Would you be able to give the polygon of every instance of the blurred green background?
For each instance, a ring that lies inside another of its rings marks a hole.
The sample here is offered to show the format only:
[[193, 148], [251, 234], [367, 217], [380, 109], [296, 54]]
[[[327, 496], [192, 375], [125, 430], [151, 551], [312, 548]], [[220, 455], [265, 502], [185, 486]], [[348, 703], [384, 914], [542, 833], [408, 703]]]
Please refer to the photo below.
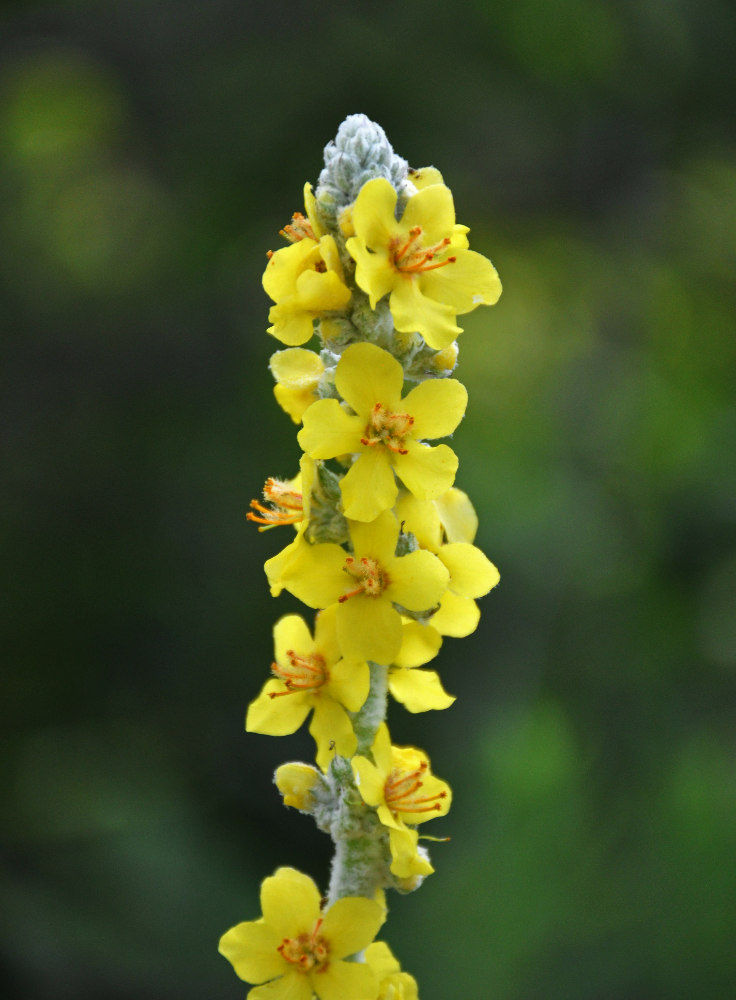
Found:
[[265, 333], [268, 301], [259, 284], [267, 252], [321, 168], [321, 151], [346, 114], [362, 111], [381, 123], [401, 156], [441, 168], [476, 248], [492, 257], [506, 286], [499, 305], [466, 318], [458, 374], [470, 389], [470, 410], [453, 443], [461, 458], [458, 484], [471, 494], [481, 518], [479, 542], [503, 573], [472, 638], [445, 641], [438, 668], [458, 702], [447, 712], [413, 716], [392, 705], [393, 738], [425, 747], [457, 796], [432, 853], [438, 872], [413, 896], [396, 897], [384, 935], [427, 1000], [661, 1000], [736, 996], [736, 776], [734, 734], [736, 671], [736, 156], [733, 99], [736, 12], [726, 0], [463, 0], [365, 4], [168, 0], [6, 4], [0, 23], [0, 246], [2, 644], [2, 994], [24, 1000], [227, 1000], [247, 992], [215, 949], [222, 930], [258, 915], [259, 882], [279, 864], [293, 864], [325, 883], [331, 844], [305, 817], [283, 809], [270, 777], [277, 763], [312, 754], [309, 736], [277, 739], [243, 733], [244, 710], [269, 670], [272, 622], [298, 602], [269, 597], [261, 563], [286, 543], [283, 533], [256, 534], [243, 515], [268, 474], [293, 475], [298, 457], [294, 427], [273, 401], [266, 361], [276, 345]]

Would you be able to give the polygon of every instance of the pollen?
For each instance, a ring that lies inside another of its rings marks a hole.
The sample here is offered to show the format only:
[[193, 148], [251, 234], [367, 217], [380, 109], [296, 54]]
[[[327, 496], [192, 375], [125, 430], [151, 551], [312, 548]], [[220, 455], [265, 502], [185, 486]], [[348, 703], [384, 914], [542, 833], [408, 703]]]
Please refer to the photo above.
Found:
[[378, 597], [390, 583], [388, 575], [377, 560], [369, 557], [364, 557], [357, 559], [349, 555], [345, 561], [343, 569], [358, 585], [353, 589], [339, 597], [339, 603], [343, 603], [352, 597], [363, 595], [369, 597]]
[[272, 692], [269, 697], [274, 698], [296, 692], [316, 691], [326, 683], [329, 677], [324, 659], [321, 654], [315, 653], [302, 655], [292, 650], [287, 650], [286, 655], [288, 662], [285, 666], [275, 662], [271, 665], [271, 672], [286, 685], [287, 690], [283, 692]]
[[318, 934], [322, 921], [321, 917], [317, 922], [311, 934], [302, 934], [295, 938], [284, 938], [281, 944], [277, 949], [284, 959], [297, 970], [304, 973], [313, 972], [325, 972], [329, 964], [329, 947], [325, 939]]
[[264, 504], [255, 499], [250, 502], [252, 510], [246, 513], [246, 518], [250, 520], [265, 526], [262, 530], [274, 526], [297, 523], [303, 520], [304, 515], [302, 494], [291, 489], [290, 484], [284, 481], [269, 477], [264, 485], [263, 492]]
[[377, 402], [372, 409], [369, 422], [361, 439], [361, 443], [365, 446], [373, 447], [377, 445], [383, 445], [393, 453], [403, 455], [407, 454], [404, 438], [411, 432], [414, 422], [414, 417], [407, 413], [398, 413], [390, 411], [382, 403]]
[[436, 269], [455, 262], [457, 257], [451, 256], [435, 262], [437, 255], [443, 253], [452, 241], [447, 237], [430, 247], [424, 247], [422, 239], [423, 231], [421, 226], [416, 226], [409, 230], [409, 238], [402, 244], [400, 238], [394, 236], [389, 246], [389, 255], [396, 270], [401, 274], [412, 275]]
[[429, 796], [421, 794], [423, 786], [422, 778], [428, 766], [426, 761], [422, 761], [418, 767], [412, 770], [407, 770], [400, 768], [394, 768], [385, 782], [384, 795], [387, 807], [395, 814], [398, 812], [416, 814], [437, 811], [441, 811], [440, 799], [446, 798], [447, 794], [444, 790], [434, 795]]

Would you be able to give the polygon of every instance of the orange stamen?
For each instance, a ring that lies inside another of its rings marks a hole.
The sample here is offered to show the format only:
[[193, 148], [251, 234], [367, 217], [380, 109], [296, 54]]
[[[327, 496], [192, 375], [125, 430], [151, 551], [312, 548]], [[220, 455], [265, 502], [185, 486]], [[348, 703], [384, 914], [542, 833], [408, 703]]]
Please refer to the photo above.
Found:
[[271, 699], [299, 691], [315, 691], [322, 687], [328, 680], [328, 675], [324, 658], [318, 653], [301, 655], [292, 650], [287, 650], [286, 655], [290, 662], [286, 667], [274, 661], [271, 666], [272, 673], [286, 685], [287, 691], [270, 693]]
[[427, 768], [427, 764], [424, 760], [415, 771], [400, 771], [394, 768], [384, 786], [384, 797], [387, 805], [392, 812], [419, 813], [437, 811], [441, 811], [441, 806], [438, 800], [446, 798], [447, 794], [445, 790], [430, 796], [419, 796], [415, 795], [423, 786], [421, 776]]
[[358, 587], [345, 593], [338, 598], [338, 603], [343, 603], [349, 599], [361, 595], [372, 597], [378, 597], [385, 588], [389, 586], [390, 581], [387, 573], [376, 559], [368, 557], [362, 557], [357, 563], [354, 557], [347, 556], [343, 567], [344, 571], [356, 581]]

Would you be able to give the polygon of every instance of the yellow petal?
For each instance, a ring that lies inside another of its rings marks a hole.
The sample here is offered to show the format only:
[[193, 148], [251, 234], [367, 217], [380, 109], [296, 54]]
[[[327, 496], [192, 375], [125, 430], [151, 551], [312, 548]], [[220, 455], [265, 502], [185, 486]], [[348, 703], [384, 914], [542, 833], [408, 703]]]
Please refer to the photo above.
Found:
[[[354, 712], [360, 709], [368, 696], [370, 683], [370, 672], [367, 662], [350, 659], [342, 658], [330, 668], [329, 689], [330, 695], [346, 707], [350, 711]], [[341, 756], [351, 756], [342, 752]]]
[[467, 494], [454, 486], [440, 497], [435, 500], [434, 504], [439, 514], [445, 533], [448, 542], [473, 542], [478, 529], [478, 520], [477, 515]]
[[283, 938], [273, 927], [261, 920], [240, 923], [229, 930], [220, 938], [219, 951], [232, 965], [237, 976], [247, 982], [257, 984], [284, 974], [288, 966], [277, 949]]
[[411, 668], [424, 665], [436, 656], [442, 644], [442, 637], [433, 626], [414, 621], [410, 621], [403, 624], [401, 650], [393, 662], [395, 667]]
[[312, 879], [293, 868], [284, 867], [277, 870], [274, 875], [265, 879], [262, 883], [260, 897], [264, 921], [283, 937], [298, 937], [301, 933], [311, 930], [320, 914], [320, 893]]
[[351, 897], [343, 897], [336, 902], [326, 911], [320, 931], [329, 943], [331, 956], [340, 959], [360, 951], [373, 941], [385, 918], [385, 909], [375, 901], [367, 898]]
[[411, 493], [403, 491], [395, 506], [396, 517], [404, 526], [404, 530], [414, 534], [421, 548], [427, 549], [434, 552], [438, 551], [442, 543], [442, 525], [439, 514], [434, 502], [429, 500], [420, 500]]
[[378, 769], [373, 763], [363, 756], [357, 756], [352, 759], [352, 766], [359, 792], [364, 802], [369, 806], [376, 807], [384, 802], [384, 788], [387, 775]]
[[282, 977], [251, 989], [247, 996], [247, 1000], [312, 1000], [313, 995], [310, 978], [297, 969], [291, 964], [284, 962], [285, 971]]
[[313, 652], [314, 644], [309, 628], [301, 616], [294, 614], [284, 616], [277, 621], [273, 628], [275, 660], [283, 666], [288, 664], [289, 658], [287, 654], [288, 650], [296, 650], [301, 656]]
[[[387, 590], [392, 600], [411, 611], [425, 611], [437, 605], [445, 592], [449, 578], [449, 573], [437, 557], [429, 552], [420, 550], [395, 559], [391, 564], [390, 572], [391, 582]], [[402, 639], [399, 635], [399, 645], [390, 659], [377, 661], [384, 663], [393, 663]]]
[[389, 181], [384, 178], [376, 178], [365, 183], [359, 193], [353, 209], [353, 224], [356, 234], [373, 250], [387, 247], [397, 227], [395, 212], [397, 193]]
[[[302, 725], [310, 710], [310, 704], [302, 692], [289, 692], [285, 684], [276, 678], [272, 678], [266, 684], [261, 693], [248, 707], [245, 726], [247, 732], [252, 732], [275, 736], [280, 736], [292, 734]], [[272, 698], [271, 694], [278, 695]]]
[[414, 185], [419, 190], [432, 184], [443, 184], [443, 177], [438, 169], [432, 166], [428, 167], [411, 169], [409, 172], [409, 179]]
[[436, 672], [418, 669], [392, 668], [389, 673], [388, 683], [390, 692], [395, 699], [403, 704], [410, 712], [415, 713], [448, 708], [456, 699], [445, 691]]
[[315, 991], [319, 1000], [362, 1000], [377, 997], [378, 985], [373, 972], [365, 963], [342, 961], [330, 962], [326, 971], [312, 972], [309, 977], [312, 987]]
[[437, 554], [450, 573], [450, 589], [454, 594], [467, 598], [478, 598], [488, 593], [500, 581], [500, 575], [496, 567], [491, 563], [480, 549], [467, 543], [460, 542], [444, 545]]
[[301, 348], [293, 348], [277, 351], [269, 358], [269, 368], [275, 380], [293, 389], [314, 388], [318, 382], [325, 369], [324, 364], [318, 354], [313, 351]]
[[468, 395], [465, 385], [454, 379], [426, 380], [417, 386], [404, 398], [402, 406], [414, 417], [413, 436], [419, 440], [427, 439], [431, 440], [452, 434], [464, 416], [467, 407]]
[[373, 253], [368, 250], [364, 241], [357, 237], [352, 237], [346, 241], [347, 250], [356, 262], [355, 280], [357, 285], [368, 295], [371, 309], [375, 309], [377, 303], [390, 292], [395, 283], [396, 273], [386, 253]]
[[477, 627], [480, 617], [480, 612], [474, 600], [457, 596], [448, 590], [442, 598], [439, 610], [431, 617], [432, 626], [443, 635], [454, 637], [464, 637], [471, 634]]
[[463, 330], [455, 322], [456, 313], [450, 306], [423, 294], [419, 284], [419, 279], [414, 277], [403, 277], [395, 285], [391, 293], [389, 304], [396, 329], [406, 332], [419, 332], [429, 346], [436, 350], [441, 350], [449, 346]]
[[292, 304], [279, 304], [272, 307], [269, 313], [269, 321], [272, 325], [267, 328], [267, 333], [289, 346], [298, 346], [309, 341], [314, 332], [312, 316], [296, 307]]
[[391, 664], [401, 646], [401, 618], [388, 601], [382, 597], [374, 598], [358, 594], [338, 606], [338, 638], [345, 657], [372, 661], [382, 664]]
[[487, 258], [476, 252], [459, 248], [452, 253], [456, 258], [454, 263], [438, 269], [424, 272], [419, 278], [423, 294], [448, 304], [456, 314], [463, 314], [471, 311], [481, 304], [492, 305], [498, 301], [502, 290], [501, 282], [495, 268]]
[[444, 444], [429, 446], [419, 442], [407, 439], [405, 443], [406, 454], [395, 456], [393, 463], [396, 473], [408, 490], [419, 499], [432, 500], [446, 492], [453, 484], [458, 465], [457, 457], [450, 447]]
[[345, 350], [337, 366], [335, 376], [335, 384], [339, 393], [352, 409], [363, 418], [367, 419], [376, 402], [381, 402], [390, 410], [399, 409], [404, 378], [403, 369], [397, 360], [389, 353], [373, 344], [365, 342], [351, 345]]
[[390, 458], [383, 447], [364, 449], [340, 483], [344, 513], [347, 518], [357, 521], [368, 522], [373, 520], [383, 511], [392, 507], [398, 491]]
[[336, 602], [345, 589], [347, 578], [343, 571], [345, 552], [337, 543], [324, 543], [313, 545], [304, 542], [295, 549], [291, 558], [283, 570], [280, 581], [281, 585], [309, 607], [316, 608], [325, 608]]
[[450, 234], [455, 223], [455, 213], [452, 192], [443, 184], [433, 184], [420, 189], [408, 202], [401, 220], [401, 225], [407, 232], [414, 227], [420, 226], [422, 230], [422, 244], [428, 247], [439, 242]]
[[360, 450], [360, 437], [364, 430], [364, 423], [359, 417], [349, 414], [336, 399], [322, 399], [316, 401], [304, 414], [302, 428], [297, 437], [300, 447], [314, 459], [325, 459]]
[[296, 280], [296, 291], [299, 307], [314, 315], [322, 312], [340, 310], [344, 309], [351, 297], [349, 289], [344, 285], [336, 271], [329, 270], [322, 272], [310, 269], [301, 273]]
[[323, 695], [315, 699], [314, 711], [309, 730], [317, 745], [316, 762], [322, 770], [326, 772], [334, 752], [348, 759], [352, 757], [357, 747], [357, 740], [349, 717], [344, 708], [331, 698]]

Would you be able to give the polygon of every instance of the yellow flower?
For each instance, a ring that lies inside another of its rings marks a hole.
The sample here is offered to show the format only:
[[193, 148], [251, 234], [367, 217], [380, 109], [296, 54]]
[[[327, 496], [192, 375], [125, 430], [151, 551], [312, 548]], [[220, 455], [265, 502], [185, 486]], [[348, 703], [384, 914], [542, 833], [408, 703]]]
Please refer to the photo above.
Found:
[[316, 392], [320, 377], [324, 374], [325, 367], [319, 355], [312, 351], [302, 348], [292, 348], [275, 352], [270, 358], [269, 367], [277, 383], [274, 388], [274, 394], [278, 403], [297, 425], [301, 422], [303, 413], [318, 397]]
[[328, 768], [332, 748], [342, 756], [350, 758], [358, 745], [347, 710], [355, 712], [362, 706], [368, 694], [370, 681], [368, 664], [364, 661], [346, 659], [341, 656], [336, 634], [336, 619], [337, 609], [334, 605], [317, 615], [313, 640], [305, 621], [299, 615], [286, 615], [274, 627], [275, 661], [272, 665], [273, 678], [267, 681], [260, 695], [250, 704], [246, 719], [246, 731], [278, 736], [291, 734], [301, 726], [309, 713], [314, 711], [309, 729], [317, 745], [316, 762], [324, 772]]
[[418, 1000], [418, 989], [416, 980], [409, 974], [402, 971], [400, 965], [385, 942], [380, 941], [371, 943], [365, 951], [365, 961], [373, 971], [379, 984], [378, 1000]]
[[263, 287], [276, 304], [269, 311], [269, 321], [272, 325], [267, 332], [289, 346], [298, 346], [307, 342], [313, 334], [313, 320], [325, 312], [344, 310], [351, 297], [351, 292], [344, 283], [342, 269], [336, 244], [332, 236], [324, 235], [317, 241], [306, 237], [271, 254], [263, 278]]
[[320, 780], [319, 772], [313, 766], [298, 762], [280, 764], [275, 773], [274, 780], [283, 798], [284, 805], [306, 812], [311, 811], [314, 802], [312, 791]]
[[357, 521], [370, 521], [394, 504], [398, 491], [394, 471], [413, 494], [423, 499], [437, 498], [453, 484], [458, 462], [454, 452], [445, 444], [431, 447], [421, 440], [443, 437], [453, 432], [464, 415], [467, 399], [466, 387], [454, 379], [428, 380], [415, 387], [402, 399], [401, 395], [404, 379], [402, 367], [389, 353], [370, 343], [357, 343], [345, 350], [337, 366], [335, 380], [337, 390], [354, 413], [349, 412], [335, 399], [318, 400], [304, 413], [304, 425], [298, 436], [299, 445], [314, 459], [327, 459], [348, 453], [357, 454], [357, 459], [340, 482], [345, 516]]
[[422, 187], [409, 199], [400, 221], [395, 216], [397, 193], [385, 178], [369, 180], [361, 189], [352, 211], [355, 235], [346, 241], [347, 249], [356, 262], [356, 283], [369, 295], [371, 308], [387, 294], [396, 330], [407, 332], [418, 331], [430, 347], [441, 350], [449, 346], [463, 330], [455, 324], [457, 315], [469, 312], [481, 304], [494, 305], [501, 293], [501, 284], [494, 267], [488, 259], [468, 249], [467, 227], [456, 225], [452, 194], [444, 184], [434, 182]]
[[285, 588], [310, 607], [324, 608], [337, 603], [337, 638], [343, 655], [353, 660], [370, 660], [389, 665], [399, 652], [402, 641], [402, 620], [393, 603], [412, 612], [427, 611], [435, 606], [446, 589], [449, 577], [446, 569], [432, 553], [419, 550], [400, 557], [394, 556], [399, 535], [399, 524], [392, 511], [385, 511], [371, 523], [348, 522], [353, 554], [349, 556], [342, 547], [334, 543], [309, 544], [303, 540], [280, 564], [279, 586]]
[[402, 646], [388, 672], [388, 687], [393, 697], [404, 705], [407, 710], [414, 713], [448, 708], [455, 701], [455, 697], [448, 694], [443, 687], [436, 671], [414, 669], [428, 662], [437, 655], [442, 642], [442, 636], [433, 626], [406, 620], [403, 625]]
[[261, 984], [248, 993], [249, 1000], [312, 1000], [313, 993], [321, 1000], [377, 1000], [378, 986], [374, 973], [367, 964], [345, 960], [372, 942], [385, 917], [385, 910], [376, 901], [360, 897], [343, 897], [322, 913], [319, 890], [311, 878], [291, 868], [281, 868], [262, 882], [261, 893], [262, 918], [237, 924], [222, 936], [219, 946], [220, 953], [230, 962], [239, 978], [250, 983]]
[[422, 550], [434, 552], [449, 572], [448, 590], [442, 597], [439, 608], [432, 617], [432, 627], [442, 634], [457, 637], [468, 636], [477, 626], [480, 615], [475, 599], [487, 594], [500, 580], [500, 573], [479, 548], [464, 540], [444, 542], [446, 537], [463, 538], [474, 537], [476, 520], [474, 511], [466, 495], [458, 490], [434, 502], [418, 500], [409, 494], [402, 494], [396, 505], [396, 514], [407, 530], [415, 535]]
[[416, 853], [417, 835], [414, 826], [429, 819], [448, 814], [451, 802], [451, 792], [448, 784], [431, 774], [428, 756], [418, 748], [391, 746], [387, 725], [381, 723], [371, 750], [373, 762], [362, 756], [353, 757], [352, 764], [359, 792], [366, 804], [376, 808], [380, 822], [388, 828], [392, 858], [391, 871], [400, 877], [431, 872], [432, 868], [426, 860]]

